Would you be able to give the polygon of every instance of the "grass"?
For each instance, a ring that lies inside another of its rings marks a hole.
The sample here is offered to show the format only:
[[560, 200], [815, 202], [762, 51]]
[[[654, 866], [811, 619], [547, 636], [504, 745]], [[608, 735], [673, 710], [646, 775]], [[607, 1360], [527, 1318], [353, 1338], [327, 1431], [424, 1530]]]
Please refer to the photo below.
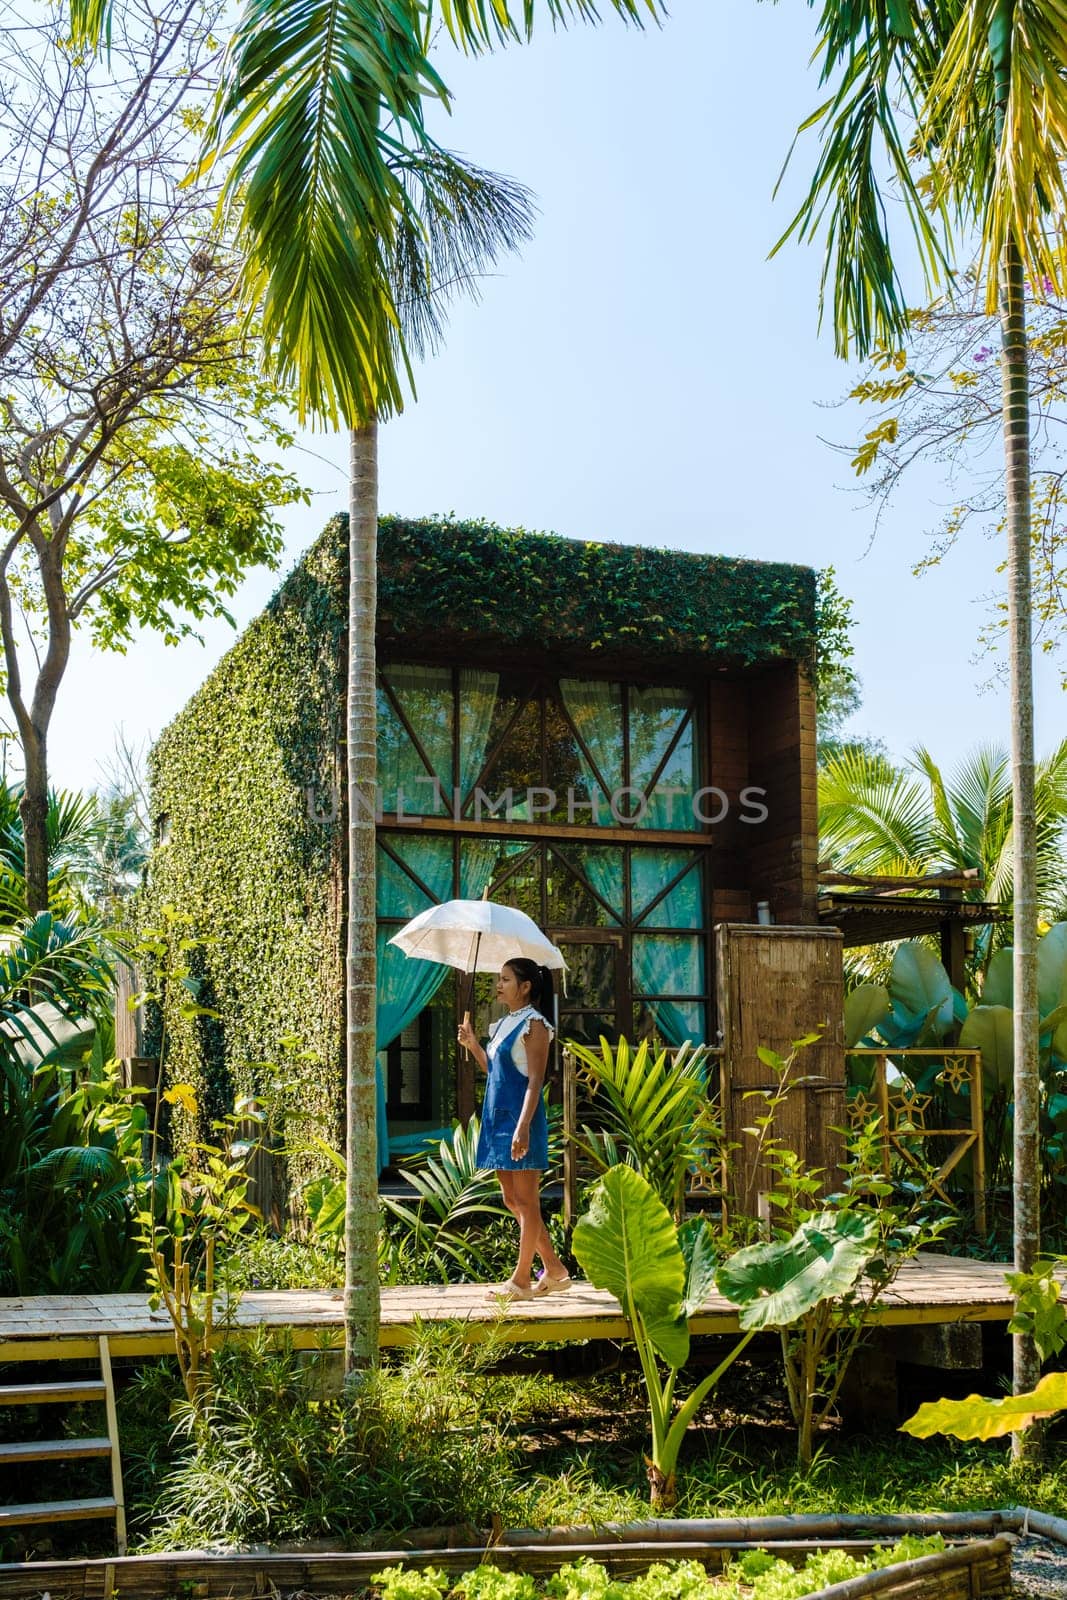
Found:
[[[269, 1349], [264, 1339], [226, 1349], [218, 1359], [216, 1399], [199, 1421], [183, 1400], [172, 1362], [148, 1363], [120, 1396], [120, 1426], [133, 1549], [160, 1550], [220, 1544], [326, 1539], [336, 1547], [382, 1548], [413, 1529], [441, 1526], [483, 1528], [498, 1518], [508, 1526], [594, 1525], [649, 1516], [643, 1459], [648, 1427], [638, 1372], [607, 1344], [523, 1356], [504, 1345], [465, 1346], [459, 1327], [424, 1327], [411, 1350], [394, 1354], [355, 1404], [332, 1395], [323, 1358]], [[860, 1435], [828, 1430], [806, 1476], [795, 1469], [795, 1441], [770, 1345], [714, 1396], [687, 1440], [680, 1464], [678, 1515], [703, 1517], [815, 1512], [907, 1512], [984, 1509], [1021, 1503], [1059, 1514], [1067, 1500], [1067, 1439], [1064, 1428], [1050, 1436], [1044, 1464], [1014, 1466], [1006, 1442], [918, 1441], [888, 1428]], [[107, 1528], [51, 1531], [55, 1553], [98, 1553], [107, 1547]], [[959, 1375], [931, 1373], [926, 1380], [935, 1392]], [[591, 1375], [573, 1372], [582, 1356], [601, 1365]], [[4, 1559], [41, 1551], [6, 1543]]]

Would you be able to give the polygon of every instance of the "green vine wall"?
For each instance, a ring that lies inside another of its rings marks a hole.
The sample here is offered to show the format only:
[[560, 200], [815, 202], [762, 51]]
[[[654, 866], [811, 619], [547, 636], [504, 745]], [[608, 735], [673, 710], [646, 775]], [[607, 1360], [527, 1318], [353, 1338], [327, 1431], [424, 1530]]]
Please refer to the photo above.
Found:
[[[221, 1021], [184, 1024], [168, 1006], [168, 1080], [194, 1084], [205, 1122], [231, 1108], [235, 1095], [287, 1085], [286, 1143], [297, 1148], [320, 1136], [338, 1145], [343, 1124], [343, 817], [323, 821], [308, 814], [308, 785], [328, 818], [332, 791], [343, 779], [347, 520], [337, 517], [157, 742], [151, 760], [154, 813], [165, 839], [153, 851], [142, 911], [146, 923], [165, 902], [192, 915], [195, 934], [208, 942], [195, 955], [203, 1003], [217, 1007]], [[749, 665], [778, 656], [812, 660], [816, 627], [815, 575], [810, 569], [533, 536], [480, 523], [382, 518], [380, 532], [379, 640], [418, 655], [431, 640], [437, 652], [463, 642], [585, 652], [610, 663], [723, 662]], [[297, 1156], [293, 1177], [320, 1163]]]

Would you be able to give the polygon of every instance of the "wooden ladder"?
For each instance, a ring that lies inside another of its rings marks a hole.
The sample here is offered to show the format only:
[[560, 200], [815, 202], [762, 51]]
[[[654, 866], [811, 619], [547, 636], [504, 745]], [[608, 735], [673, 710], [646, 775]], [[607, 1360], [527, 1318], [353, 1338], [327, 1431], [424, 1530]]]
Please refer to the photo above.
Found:
[[114, 1518], [118, 1555], [126, 1554], [126, 1524], [116, 1404], [108, 1338], [102, 1335], [98, 1341], [101, 1379], [0, 1386], [0, 1407], [28, 1404], [67, 1403], [102, 1400], [105, 1404], [107, 1436], [57, 1439], [0, 1444], [0, 1466], [49, 1461], [81, 1460], [106, 1457], [110, 1459], [112, 1492], [110, 1496], [0, 1506], [0, 1531], [13, 1526]]

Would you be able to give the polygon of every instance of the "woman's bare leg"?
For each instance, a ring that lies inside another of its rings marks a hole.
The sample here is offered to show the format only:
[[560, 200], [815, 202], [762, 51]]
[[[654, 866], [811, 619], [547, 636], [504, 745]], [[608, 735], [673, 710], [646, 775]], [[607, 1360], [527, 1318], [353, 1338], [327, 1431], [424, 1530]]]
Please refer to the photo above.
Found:
[[513, 1277], [516, 1282], [526, 1285], [530, 1282], [535, 1254], [540, 1256], [546, 1274], [551, 1278], [561, 1278], [567, 1275], [565, 1267], [554, 1250], [541, 1210], [539, 1192], [541, 1174], [534, 1169], [510, 1172], [516, 1212], [519, 1218], [520, 1228], [519, 1258]]

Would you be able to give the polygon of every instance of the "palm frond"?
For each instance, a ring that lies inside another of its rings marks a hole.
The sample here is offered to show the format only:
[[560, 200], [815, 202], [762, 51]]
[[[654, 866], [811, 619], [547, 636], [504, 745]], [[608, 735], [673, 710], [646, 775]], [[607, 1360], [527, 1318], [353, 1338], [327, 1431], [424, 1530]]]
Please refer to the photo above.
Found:
[[247, 0], [225, 61], [200, 170], [228, 161], [224, 193], [237, 213], [246, 263], [244, 292], [261, 310], [265, 350], [277, 382], [294, 385], [299, 414], [355, 425], [402, 409], [410, 370], [401, 339], [390, 268], [390, 249], [397, 221], [411, 206], [404, 184], [390, 165], [407, 134], [418, 150], [429, 145], [423, 125], [423, 97], [447, 98], [446, 89], [425, 56], [420, 7], [401, 0]]
[[25, 1180], [32, 1189], [45, 1190], [60, 1189], [83, 1184], [103, 1186], [119, 1208], [129, 1193], [129, 1176], [123, 1163], [112, 1150], [98, 1145], [61, 1147], [47, 1151], [25, 1174]]
[[827, 1], [820, 16], [817, 55], [822, 58], [821, 80], [835, 85], [834, 92], [802, 123], [797, 136], [818, 129], [822, 150], [808, 193], [771, 253], [776, 254], [790, 237], [805, 242], [826, 235], [819, 304], [820, 324], [832, 292], [835, 347], [841, 356], [901, 344], [908, 329], [907, 301], [891, 244], [886, 189], [890, 184], [910, 228], [927, 288], [931, 292], [951, 274], [945, 201], [926, 193], [914, 172], [914, 154], [905, 123], [934, 70], [946, 24], [937, 0], [921, 4], [916, 0]]
[[915, 749], [910, 763], [926, 777], [935, 820], [939, 847], [947, 862], [959, 863], [962, 852], [962, 846], [945, 782], [939, 767], [926, 747], [920, 746]]
[[110, 44], [113, 6], [111, 0], [70, 0], [70, 18], [72, 41], [78, 47], [93, 50]]
[[394, 157], [394, 165], [411, 202], [399, 217], [394, 249], [394, 284], [401, 329], [412, 350], [420, 356], [436, 348], [443, 333], [445, 312], [453, 299], [462, 292], [476, 299], [479, 292], [478, 278], [506, 252], [513, 251], [532, 236], [535, 210], [529, 189], [512, 178], [485, 170], [442, 148]]
[[819, 775], [820, 848], [844, 869], [860, 873], [905, 873], [927, 870], [934, 857], [934, 820], [928, 795], [923, 785], [894, 766], [885, 756], [853, 748], [844, 750], [825, 764]]
[[[595, 0], [521, 0], [521, 7], [510, 0], [440, 0], [441, 15], [452, 38], [466, 50], [477, 52], [491, 47], [496, 42], [505, 43], [532, 35], [535, 20], [539, 10], [556, 27], [565, 27], [572, 20], [596, 23], [601, 19]], [[641, 27], [647, 19], [657, 20], [667, 14], [662, 0], [611, 0], [612, 7], [626, 21]]]
[[33, 1037], [26, 1013], [30, 994], [35, 1005], [48, 1001], [66, 1018], [82, 1015], [110, 994], [114, 969], [103, 949], [100, 929], [91, 923], [66, 924], [45, 911], [20, 927], [12, 941], [0, 953], [0, 1037]]
[[1017, 248], [1036, 295], [1046, 279], [1061, 285], [1067, 209], [1067, 4], [1062, 0], [1023, 0], [1008, 7], [1009, 27], [1004, 28], [1001, 0], [979, 0], [962, 8], [929, 89], [922, 115], [928, 138], [938, 138], [945, 179], [961, 212], [982, 225], [979, 270], [985, 274], [988, 312], [997, 309], [998, 268], [1010, 241]]

